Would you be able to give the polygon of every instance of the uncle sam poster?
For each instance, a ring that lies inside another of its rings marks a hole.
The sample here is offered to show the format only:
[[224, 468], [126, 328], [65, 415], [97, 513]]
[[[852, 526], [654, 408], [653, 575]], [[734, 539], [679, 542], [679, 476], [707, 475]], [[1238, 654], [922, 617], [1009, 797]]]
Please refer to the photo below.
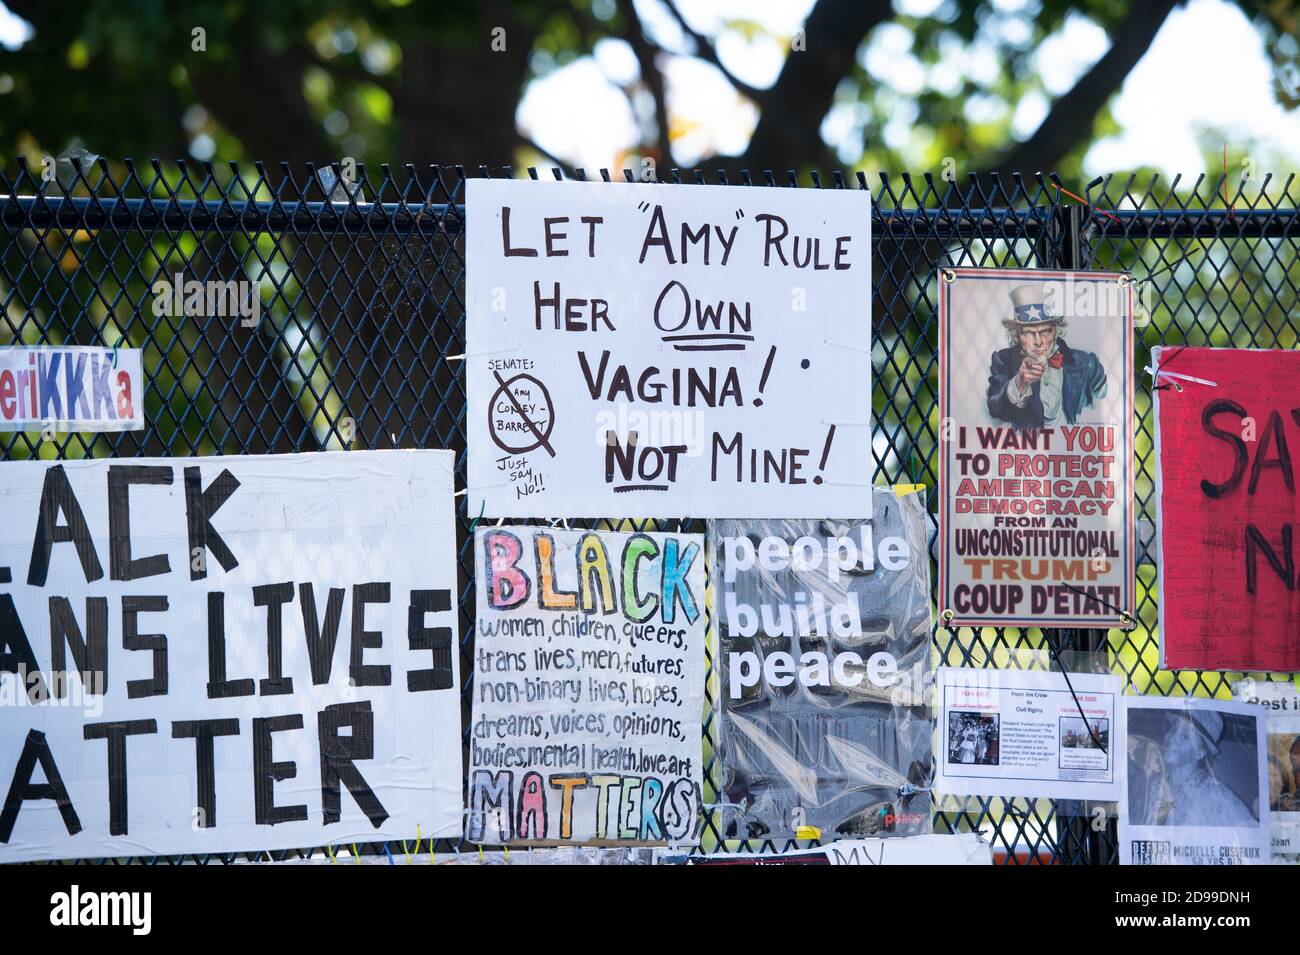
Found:
[[940, 616], [944, 625], [1111, 627], [1130, 623], [1135, 604], [1132, 434], [1133, 406], [1133, 291], [1126, 276], [1109, 273], [945, 268], [940, 271]]

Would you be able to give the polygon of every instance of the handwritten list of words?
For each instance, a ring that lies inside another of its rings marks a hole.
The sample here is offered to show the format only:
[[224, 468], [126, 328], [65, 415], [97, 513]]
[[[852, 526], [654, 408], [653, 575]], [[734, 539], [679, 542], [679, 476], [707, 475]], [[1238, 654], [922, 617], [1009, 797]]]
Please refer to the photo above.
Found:
[[467, 834], [475, 842], [692, 842], [701, 798], [701, 717], [703, 702], [704, 591], [703, 544], [700, 535], [571, 531], [524, 527], [479, 529], [475, 543], [478, 593]]

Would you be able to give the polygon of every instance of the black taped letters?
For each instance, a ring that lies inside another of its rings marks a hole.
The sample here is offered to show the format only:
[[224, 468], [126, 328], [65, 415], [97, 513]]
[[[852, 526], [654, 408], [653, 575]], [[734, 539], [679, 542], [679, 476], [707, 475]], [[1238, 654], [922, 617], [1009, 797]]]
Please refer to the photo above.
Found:
[[[380, 801], [355, 765], [353, 761], [374, 759], [374, 717], [369, 701], [358, 703], [347, 703], [328, 706], [318, 714], [323, 821], [326, 825], [338, 822], [341, 817], [341, 784], [345, 785], [374, 828], [378, 829], [390, 817]], [[343, 728], [349, 729], [349, 735], [342, 737], [338, 731]]]
[[270, 825], [307, 819], [307, 806], [303, 804], [288, 806], [276, 806], [274, 800], [274, 783], [297, 777], [297, 767], [294, 761], [274, 762], [272, 734], [293, 729], [302, 729], [304, 725], [302, 713], [263, 718], [253, 718], [253, 740], [255, 819], [256, 825]]
[[[73, 542], [87, 582], [92, 582], [104, 576], [102, 566], [95, 551], [89, 527], [62, 465], [55, 465], [45, 471], [36, 530], [29, 567], [28, 584], [34, 586], [45, 586], [48, 573], [51, 552], [55, 543]], [[61, 512], [68, 522], [60, 526], [57, 521]]]
[[[0, 815], [0, 843], [8, 843], [13, 832], [22, 802], [48, 799], [55, 802], [69, 835], [74, 835], [83, 829], [43, 733], [33, 729], [29, 731], [13, 775]], [[32, 783], [31, 777], [38, 762], [46, 778], [46, 783]]]
[[206, 579], [207, 574], [206, 553], [210, 551], [226, 572], [233, 570], [239, 563], [222, 538], [211, 525], [211, 517], [239, 487], [241, 483], [225, 468], [205, 491], [202, 487], [201, 468], [194, 466], [184, 468], [184, 480], [189, 551], [192, 559], [198, 553], [202, 560], [190, 560], [190, 580]]
[[172, 739], [191, 738], [195, 740], [196, 755], [197, 797], [196, 805], [197, 815], [195, 822], [199, 828], [215, 828], [217, 822], [216, 807], [214, 738], [220, 736], [240, 735], [238, 719], [207, 719], [190, 721], [177, 721], [172, 724]]
[[109, 831], [111, 835], [128, 835], [128, 804], [126, 737], [134, 735], [157, 734], [157, 721], [152, 719], [126, 721], [114, 721], [86, 724], [83, 729], [84, 739], [89, 740], [104, 739], [107, 743], [109, 812]]
[[130, 486], [135, 485], [170, 485], [174, 482], [172, 468], [163, 466], [109, 465], [107, 478], [110, 552], [110, 580], [128, 581], [169, 573], [170, 567], [167, 555], [161, 554], [133, 559], [130, 526]]
[[451, 627], [431, 627], [424, 624], [425, 614], [446, 612], [451, 609], [450, 591], [442, 590], [412, 590], [408, 616], [408, 642], [411, 650], [427, 650], [432, 652], [433, 666], [428, 669], [409, 671], [407, 675], [408, 692], [418, 692], [451, 689], [453, 685], [452, 670], [453, 639]]

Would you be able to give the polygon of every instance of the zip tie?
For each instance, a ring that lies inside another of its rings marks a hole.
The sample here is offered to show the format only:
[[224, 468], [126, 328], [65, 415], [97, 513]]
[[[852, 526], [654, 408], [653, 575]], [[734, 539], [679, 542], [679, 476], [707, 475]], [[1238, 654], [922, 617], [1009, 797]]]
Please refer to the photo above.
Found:
[[330, 860], [332, 865], [337, 865], [337, 860], [331, 846], [326, 845], [324, 848], [326, 853]]
[[118, 350], [125, 340], [124, 338], [119, 336], [118, 340], [112, 347], [112, 368], [116, 370], [118, 362]]
[[354, 858], [354, 865], [359, 865], [359, 855], [354, 842], [351, 846]]
[[482, 518], [484, 514], [486, 503], [485, 499], [484, 499], [479, 513], [471, 523], [467, 533], [473, 534], [479, 522]]
[[[405, 840], [402, 840], [402, 849], [406, 857], [408, 866], [411, 864], [412, 854], [408, 848]], [[417, 837], [415, 854], [418, 855], [422, 839], [421, 827], [417, 823]]]
[[1218, 383], [1210, 380], [1179, 373], [1164, 371], [1157, 369], [1153, 370], [1149, 367], [1143, 370], [1145, 370], [1154, 375], [1153, 381], [1162, 377], [1177, 379], [1212, 387], [1218, 387]]
[[1174, 388], [1180, 393], [1184, 390], [1179, 383], [1179, 379], [1217, 388], [1218, 383], [1193, 376], [1184, 375], [1164, 370], [1184, 352], [1187, 346], [1182, 346], [1169, 357], [1163, 364], [1157, 367], [1153, 364], [1142, 369], [1152, 377], [1153, 390], [1161, 390], [1166, 387], [1156, 384], [1161, 376], [1175, 379]]
[[385, 852], [387, 856], [390, 865], [395, 865], [395, 863], [387, 842], [384, 842], [383, 844]]
[[824, 344], [834, 347], [842, 348], [870, 355], [872, 353], [870, 348], [862, 348], [856, 345], [834, 341], [829, 339], [823, 339]]
[[468, 352], [455, 355], [451, 355], [445, 356], [445, 360], [450, 361], [466, 360], [466, 359], [504, 353], [515, 352], [521, 350], [522, 345], [517, 345], [508, 347], [471, 353]]
[[1120, 219], [1111, 213], [1098, 207], [1094, 206], [1085, 199], [1064, 188], [1056, 183], [1052, 183], [1053, 187], [1064, 193], [1082, 204], [1094, 212], [1104, 215], [1118, 223], [1122, 224]]
[[[478, 486], [480, 490], [484, 490], [489, 489], [508, 486], [511, 482], [499, 482], [490, 484]], [[467, 486], [464, 490], [456, 491], [453, 495], [454, 498], [464, 496], [469, 493], [469, 489]]]
[[909, 782], [907, 782], [898, 790], [900, 797], [905, 798], [912, 795], [924, 792], [932, 792], [932, 786], [916, 786]]

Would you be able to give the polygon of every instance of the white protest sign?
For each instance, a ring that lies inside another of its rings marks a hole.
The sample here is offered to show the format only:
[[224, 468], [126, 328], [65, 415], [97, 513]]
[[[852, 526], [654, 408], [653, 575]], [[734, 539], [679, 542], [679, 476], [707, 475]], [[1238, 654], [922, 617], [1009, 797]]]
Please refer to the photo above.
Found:
[[466, 293], [467, 297], [468, 487], [472, 510], [482, 500], [489, 516], [603, 516], [870, 517], [871, 443], [870, 195], [866, 190], [808, 190], [472, 179], [467, 183]]
[[5, 730], [0, 736], [0, 861], [237, 851], [400, 839], [459, 835], [462, 770], [451, 451], [368, 451], [352, 453], [7, 463], [0, 468], [0, 690]]
[[701, 721], [704, 702], [704, 538], [698, 534], [571, 531], [529, 527], [479, 528], [475, 542], [478, 620], [476, 629], [466, 835], [472, 842], [605, 843], [687, 843], [696, 841], [702, 789]]
[[40, 430], [50, 433], [77, 431], [102, 431], [143, 430], [144, 382], [140, 349], [70, 346], [62, 347], [0, 347], [0, 431], [21, 430]]

